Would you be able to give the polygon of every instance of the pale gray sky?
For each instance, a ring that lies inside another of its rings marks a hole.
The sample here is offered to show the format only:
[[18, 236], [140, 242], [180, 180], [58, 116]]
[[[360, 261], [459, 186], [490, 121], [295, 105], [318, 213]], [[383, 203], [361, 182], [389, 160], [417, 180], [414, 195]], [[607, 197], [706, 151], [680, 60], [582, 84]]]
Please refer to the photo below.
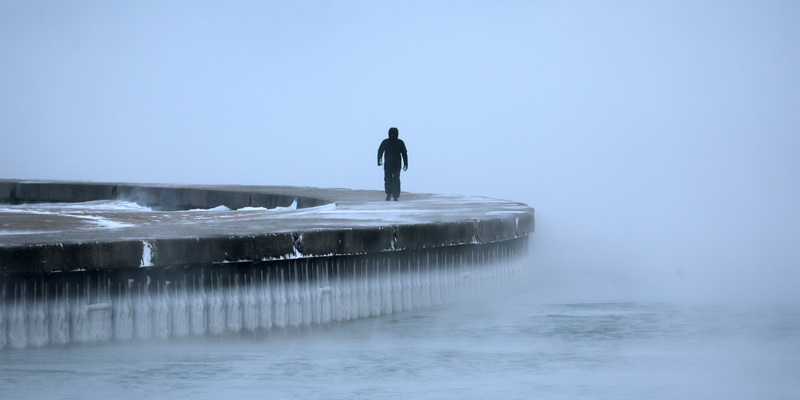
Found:
[[590, 268], [671, 283], [663, 291], [798, 299], [800, 252], [800, 156], [800, 3], [791, 1], [554, 1], [228, 2], [84, 1], [64, 2], [3, 0], [0, 9], [0, 178], [148, 182], [264, 184], [382, 189], [382, 171], [375, 163], [376, 148], [390, 126], [397, 126], [409, 149], [410, 170], [401, 177], [407, 191], [482, 195], [526, 202], [537, 209], [535, 248], [539, 264], [557, 269]]

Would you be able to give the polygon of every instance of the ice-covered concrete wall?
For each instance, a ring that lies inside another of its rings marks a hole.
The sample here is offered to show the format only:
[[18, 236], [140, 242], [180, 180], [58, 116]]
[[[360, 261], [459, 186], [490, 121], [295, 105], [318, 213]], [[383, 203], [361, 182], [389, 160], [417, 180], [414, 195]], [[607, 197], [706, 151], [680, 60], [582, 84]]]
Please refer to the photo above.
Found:
[[[533, 210], [523, 204], [491, 199], [409, 194], [400, 202], [383, 202], [381, 192], [287, 187], [192, 186], [0, 181], [0, 203], [8, 204], [0, 212], [0, 308], [0, 348], [20, 348], [46, 345], [268, 331], [384, 314], [446, 302], [468, 291], [477, 292], [491, 282], [508, 279], [523, 269], [529, 234], [533, 229]], [[147, 208], [135, 211], [75, 208], [69, 205], [36, 207], [24, 203], [87, 202], [101, 200], [131, 200]], [[180, 211], [195, 208], [212, 208], [222, 205], [226, 209], [209, 211]]]

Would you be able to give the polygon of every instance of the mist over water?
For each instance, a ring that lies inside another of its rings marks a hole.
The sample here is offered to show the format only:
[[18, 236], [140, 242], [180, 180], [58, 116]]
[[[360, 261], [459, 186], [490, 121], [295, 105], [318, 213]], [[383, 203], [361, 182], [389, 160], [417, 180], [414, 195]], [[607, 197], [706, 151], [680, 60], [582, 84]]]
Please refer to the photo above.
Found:
[[[162, 341], [156, 340], [98, 346], [74, 346], [0, 351], [0, 386], [9, 398], [173, 398], [177, 395], [203, 399], [251, 396], [325, 398], [509, 398], [595, 399], [600, 398], [707, 399], [793, 398], [797, 391], [796, 378], [800, 363], [795, 354], [800, 348], [800, 311], [795, 307], [742, 307], [660, 304], [633, 302], [559, 302], [547, 291], [529, 290], [531, 283], [525, 278], [495, 286], [484, 286], [480, 297], [465, 297], [454, 303], [382, 316], [301, 329], [271, 330], [266, 336], [249, 334]], [[48, 385], [34, 383], [47, 375]]]
[[[410, 169], [402, 174], [403, 191], [478, 195], [522, 201], [536, 208], [536, 232], [531, 236], [529, 286], [521, 294], [462, 309], [439, 309], [361, 322], [292, 340], [206, 344], [151, 354], [123, 348], [143, 369], [133, 375], [142, 381], [164, 375], [164, 385], [182, 381], [186, 388], [225, 389], [225, 379], [255, 371], [230, 386], [248, 392], [262, 389], [255, 381], [268, 380], [284, 393], [312, 397], [346, 392], [353, 397], [427, 391], [434, 398], [504, 393], [510, 398], [538, 394], [548, 398], [790, 398], [798, 392], [797, 318], [800, 248], [800, 113], [800, 5], [790, 2], [532, 2], [264, 3], [205, 4], [187, 8], [180, 3], [58, 4], [6, 1], [0, 7], [0, 147], [10, 150], [0, 160], [0, 178], [149, 182], [261, 184], [382, 189], [382, 170], [375, 165], [375, 153], [389, 126], [397, 126], [409, 150]], [[112, 387], [143, 387], [135, 382], [113, 384], [103, 380], [100, 366], [130, 370], [77, 348], [55, 350], [69, 372], [75, 358], [90, 360], [79, 370]], [[41, 351], [3, 354], [5, 364], [34, 359]], [[609, 321], [620, 322], [610, 334], [603, 333]]]

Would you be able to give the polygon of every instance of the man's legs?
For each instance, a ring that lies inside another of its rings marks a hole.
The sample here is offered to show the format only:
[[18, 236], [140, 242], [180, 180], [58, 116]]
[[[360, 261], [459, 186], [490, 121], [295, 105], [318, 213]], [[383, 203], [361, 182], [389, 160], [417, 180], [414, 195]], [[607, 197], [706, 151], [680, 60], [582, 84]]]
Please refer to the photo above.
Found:
[[397, 201], [399, 197], [401, 189], [400, 176], [400, 169], [397, 169], [394, 173], [393, 175], [392, 196], [396, 202]]
[[400, 193], [400, 182], [399, 178], [400, 172], [400, 168], [396, 169], [385, 169], [385, 175], [384, 179], [385, 183], [385, 193], [387, 194], [386, 201], [393, 197], [396, 201], [399, 197]]
[[393, 177], [392, 170], [390, 169], [384, 168], [385, 175], [384, 178], [385, 185], [386, 201], [388, 201], [391, 199], [393, 190]]

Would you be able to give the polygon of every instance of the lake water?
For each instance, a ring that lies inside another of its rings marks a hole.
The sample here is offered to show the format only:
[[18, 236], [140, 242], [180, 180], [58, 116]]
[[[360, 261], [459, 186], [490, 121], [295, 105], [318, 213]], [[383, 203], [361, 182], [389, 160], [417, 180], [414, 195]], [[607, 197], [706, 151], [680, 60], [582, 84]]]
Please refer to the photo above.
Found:
[[252, 334], [196, 339], [0, 350], [0, 391], [2, 399], [31, 399], [35, 398], [142, 399], [193, 398], [197, 399], [280, 398], [325, 399], [339, 398], [554, 399], [795, 399], [800, 397], [800, 307], [784, 306], [707, 305], [671, 302], [588, 301], [576, 295], [542, 296], [549, 289], [525, 279], [452, 304], [302, 329], [276, 329], [261, 335]]

